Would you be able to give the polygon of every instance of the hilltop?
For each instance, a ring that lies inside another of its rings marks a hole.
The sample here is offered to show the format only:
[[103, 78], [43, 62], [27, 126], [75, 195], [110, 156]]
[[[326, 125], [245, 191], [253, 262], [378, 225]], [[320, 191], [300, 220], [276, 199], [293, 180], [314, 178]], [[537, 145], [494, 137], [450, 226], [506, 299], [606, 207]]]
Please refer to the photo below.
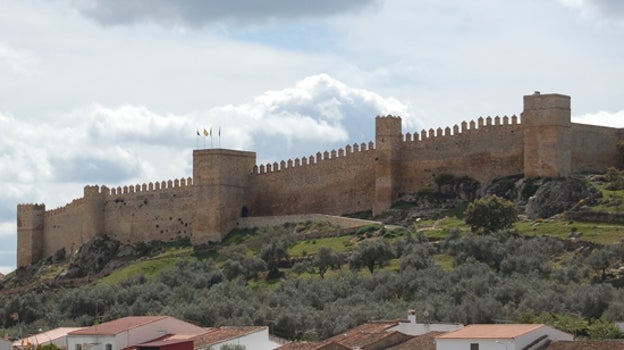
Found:
[[[403, 195], [391, 209], [374, 218], [369, 211], [353, 215], [381, 222], [336, 235], [337, 228], [319, 220], [252, 230], [233, 230], [222, 243], [192, 246], [188, 241], [142, 243], [130, 246], [106, 237], [89, 240], [71, 260], [59, 254], [17, 271], [1, 280], [0, 318], [11, 333], [60, 325], [87, 325], [125, 315], [164, 313], [207, 326], [231, 324], [269, 324], [276, 334], [293, 339], [320, 339], [370, 319], [391, 317], [410, 308], [428, 312], [432, 320], [462, 323], [539, 320], [561, 325], [572, 322], [582, 326], [573, 332], [587, 335], [589, 325], [600, 317], [615, 322], [624, 308], [622, 253], [624, 191], [618, 184], [620, 173], [554, 180], [527, 180], [520, 177], [501, 178], [480, 193], [498, 194], [514, 201], [518, 208], [534, 214], [540, 211], [558, 211], [554, 216], [533, 219], [525, 215], [508, 231], [482, 235], [472, 234], [460, 215], [475, 193], [469, 192], [471, 179], [444, 176], [437, 180], [437, 190]], [[603, 218], [600, 222], [585, 222], [584, 218]], [[8, 316], [15, 313], [21, 316], [17, 322]]]

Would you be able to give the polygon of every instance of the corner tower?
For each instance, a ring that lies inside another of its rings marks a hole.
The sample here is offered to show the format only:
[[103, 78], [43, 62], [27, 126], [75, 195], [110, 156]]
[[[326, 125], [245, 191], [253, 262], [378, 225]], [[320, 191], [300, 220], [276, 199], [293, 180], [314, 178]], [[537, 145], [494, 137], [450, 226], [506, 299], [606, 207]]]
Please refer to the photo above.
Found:
[[391, 208], [392, 203], [397, 197], [397, 188], [396, 184], [399, 168], [398, 164], [402, 139], [402, 121], [400, 117], [388, 116], [381, 117], [379, 115], [376, 119], [375, 188], [375, 200], [373, 206], [373, 214], [376, 215]]
[[17, 206], [17, 267], [22, 267], [27, 266], [36, 261], [40, 260], [43, 256], [43, 246], [45, 204], [21, 204]]
[[195, 202], [191, 243], [195, 245], [221, 241], [229, 231], [235, 227], [237, 218], [244, 212], [248, 212], [248, 195], [251, 177], [256, 161], [256, 152], [249, 152], [219, 149], [209, 149], [207, 150], [194, 150], [193, 155], [193, 189]]
[[558, 94], [542, 94], [536, 92], [532, 95], [524, 96], [524, 109], [521, 115], [521, 121], [524, 132], [524, 176], [529, 177], [564, 177], [570, 175], [571, 171], [571, 125], [570, 96]]

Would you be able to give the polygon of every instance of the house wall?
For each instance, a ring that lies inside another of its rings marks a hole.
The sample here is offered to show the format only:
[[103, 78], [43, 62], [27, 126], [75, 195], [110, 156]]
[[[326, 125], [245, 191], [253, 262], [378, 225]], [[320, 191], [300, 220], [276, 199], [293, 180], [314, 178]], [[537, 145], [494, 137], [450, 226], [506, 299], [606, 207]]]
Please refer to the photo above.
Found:
[[12, 342], [2, 339], [0, 339], [0, 350], [12, 350]]
[[106, 350], [106, 344], [112, 344], [112, 350], [119, 350], [124, 348], [117, 343], [115, 336], [109, 335], [67, 335], [67, 350]]
[[261, 350], [272, 350], [282, 345], [272, 341], [269, 338], [268, 326], [258, 331], [239, 337], [216, 343], [210, 344], [211, 349], [220, 349], [220, 347], [227, 344], [232, 345], [243, 345], [246, 349]]
[[71, 334], [67, 336], [68, 350], [77, 350], [76, 344], [84, 345], [81, 350], [106, 350], [106, 344], [112, 344], [112, 350], [120, 350], [132, 346], [159, 338], [167, 334], [200, 334], [206, 332], [203, 328], [171, 317], [167, 317], [159, 320], [123, 331], [114, 335], [79, 335]]
[[475, 343], [479, 344], [479, 350], [519, 350], [522, 348], [515, 344], [513, 340], [501, 340], [498, 342], [493, 339], [436, 339], [436, 350], [470, 350], [470, 344]]

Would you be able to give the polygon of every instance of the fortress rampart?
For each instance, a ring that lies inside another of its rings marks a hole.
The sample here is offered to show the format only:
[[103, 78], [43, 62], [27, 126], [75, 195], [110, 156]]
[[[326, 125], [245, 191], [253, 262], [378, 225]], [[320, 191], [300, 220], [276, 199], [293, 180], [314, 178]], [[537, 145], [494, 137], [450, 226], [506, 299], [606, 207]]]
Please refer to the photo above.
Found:
[[413, 193], [426, 188], [433, 188], [436, 175], [443, 174], [472, 177], [484, 187], [498, 177], [523, 174], [528, 177], [561, 177], [576, 173], [603, 171], [612, 166], [623, 166], [616, 145], [624, 136], [624, 129], [570, 123], [570, 97], [558, 94], [536, 94], [524, 96], [524, 108], [520, 116], [486, 117], [448, 127], [403, 133], [401, 118], [392, 116], [377, 117], [375, 142], [359, 143], [305, 157], [267, 164], [256, 165], [256, 153], [221, 149], [194, 150], [193, 155], [193, 177], [112, 188], [104, 186], [85, 186], [83, 196], [58, 209], [46, 210], [45, 204], [20, 204], [17, 209], [18, 251], [17, 265], [21, 267], [50, 256], [63, 248], [70, 256], [82, 244], [93, 237], [105, 235], [129, 244], [158, 240], [163, 242], [187, 237], [194, 245], [219, 241], [240, 222], [240, 218], [311, 214], [340, 215], [369, 210], [378, 213], [388, 209], [401, 193]]

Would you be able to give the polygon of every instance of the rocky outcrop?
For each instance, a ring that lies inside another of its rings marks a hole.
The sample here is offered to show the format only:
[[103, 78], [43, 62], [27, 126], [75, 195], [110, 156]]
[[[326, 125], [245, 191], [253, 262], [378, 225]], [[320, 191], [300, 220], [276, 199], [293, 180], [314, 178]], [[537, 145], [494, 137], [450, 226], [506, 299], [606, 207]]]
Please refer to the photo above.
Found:
[[601, 197], [601, 193], [596, 189], [587, 185], [584, 178], [579, 178], [571, 177], [563, 179], [554, 179], [543, 183], [537, 190], [534, 195], [529, 198], [525, 210], [526, 215], [531, 219], [546, 218], [550, 217], [568, 210], [578, 205], [581, 201], [588, 204]]
[[69, 268], [63, 277], [72, 278], [78, 278], [99, 273], [117, 254], [120, 246], [120, 242], [109, 238], [105, 236], [106, 237], [97, 237], [93, 238], [80, 247], [79, 252], [71, 259]]

